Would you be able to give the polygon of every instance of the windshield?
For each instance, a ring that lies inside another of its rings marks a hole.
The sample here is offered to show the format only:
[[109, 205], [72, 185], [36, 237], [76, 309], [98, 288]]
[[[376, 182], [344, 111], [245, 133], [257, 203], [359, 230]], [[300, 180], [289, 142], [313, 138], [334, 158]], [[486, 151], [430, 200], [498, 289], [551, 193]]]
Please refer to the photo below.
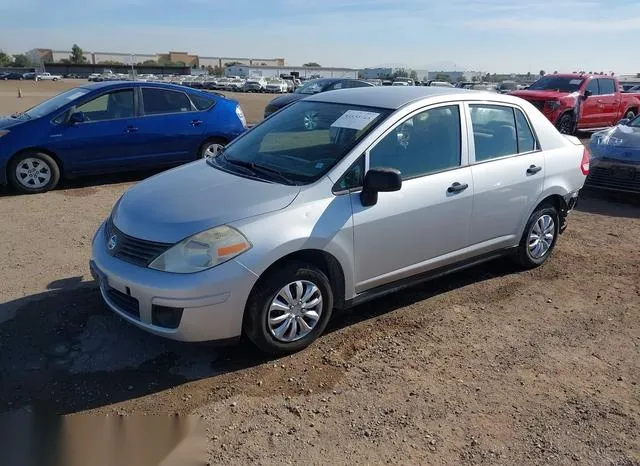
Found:
[[561, 92], [573, 93], [578, 91], [585, 79], [581, 78], [565, 77], [556, 76], [544, 76], [530, 86], [527, 90], [553, 90]]
[[80, 88], [74, 88], [57, 95], [33, 107], [25, 112], [26, 115], [33, 119], [42, 117], [55, 111], [70, 102], [85, 95], [90, 92], [88, 89]]
[[[343, 104], [300, 101], [285, 108], [227, 146], [222, 156], [216, 158], [214, 162], [230, 170], [236, 165], [252, 168], [261, 173], [268, 170], [284, 177], [293, 184], [306, 184], [317, 180], [339, 161], [370, 131], [387, 117], [389, 110]], [[274, 178], [268, 181], [282, 181]]]
[[325, 87], [334, 81], [318, 79], [320, 80], [316, 80], [308, 81], [302, 85], [302, 86], [295, 90], [295, 93], [302, 94], [306, 94], [308, 95], [317, 93], [322, 92]]

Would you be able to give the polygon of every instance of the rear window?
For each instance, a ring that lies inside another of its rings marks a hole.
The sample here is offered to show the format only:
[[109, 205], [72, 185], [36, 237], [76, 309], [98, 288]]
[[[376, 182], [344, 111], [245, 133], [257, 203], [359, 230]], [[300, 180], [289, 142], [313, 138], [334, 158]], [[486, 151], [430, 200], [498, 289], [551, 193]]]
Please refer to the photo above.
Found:
[[203, 96], [199, 94], [191, 94], [190, 97], [192, 102], [196, 108], [196, 109], [201, 111], [206, 110], [210, 108], [215, 104], [215, 100], [211, 97]]
[[615, 85], [613, 80], [611, 79], [599, 79], [600, 95], [604, 95], [613, 94], [615, 93]]

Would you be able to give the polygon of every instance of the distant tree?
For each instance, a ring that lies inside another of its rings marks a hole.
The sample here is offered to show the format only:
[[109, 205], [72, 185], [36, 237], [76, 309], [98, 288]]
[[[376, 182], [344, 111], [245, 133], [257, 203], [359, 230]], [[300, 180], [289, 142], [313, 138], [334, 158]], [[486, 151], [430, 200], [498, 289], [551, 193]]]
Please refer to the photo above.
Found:
[[158, 62], [154, 60], [146, 60], [142, 62], [142, 65], [149, 66], [153, 66], [158, 65]]
[[489, 73], [487, 73], [484, 77], [483, 81], [487, 82], [491, 82], [492, 81], [491, 74]]
[[13, 60], [11, 56], [4, 52], [5, 51], [0, 50], [0, 67], [5, 67], [9, 66], [12, 62]]
[[416, 71], [415, 70], [411, 70], [410, 74], [409, 72], [409, 76], [412, 80], [416, 81], [418, 80], [418, 76]]
[[479, 79], [479, 77], [475, 75], [473, 76], [472, 77], [472, 82], [477, 82]]
[[465, 76], [463, 75], [459, 75], [456, 81], [459, 82], [457, 83], [464, 82], [465, 80]]
[[303, 67], [321, 67], [321, 65], [315, 62], [311, 62], [303, 64]]
[[556, 70], [552, 73], [555, 75], [559, 74], [558, 73], [558, 71]]
[[442, 73], [437, 73], [436, 77], [435, 78], [436, 81], [450, 81], [450, 77], [448, 74]]
[[184, 67], [186, 66], [185, 62], [181, 61], [177, 61], [175, 62], [170, 62], [170, 65], [168, 66], [180, 67]]
[[540, 70], [539, 75], [541, 76], [545, 76], [546, 72], [544, 70]]
[[526, 77], [529, 78], [531, 77], [531, 72], [527, 72]]
[[13, 61], [12, 66], [17, 67], [23, 68], [24, 67], [29, 67], [32, 65], [31, 61], [26, 55], [22, 54], [16, 54], [18, 55], [13, 55], [14, 60]]
[[223, 76], [224, 74], [224, 68], [220, 66], [216, 66], [212, 68], [212, 71], [215, 76]]
[[243, 64], [237, 61], [233, 61], [231, 62], [227, 62], [223, 65], [226, 67], [230, 67], [236, 65], [241, 65]]
[[125, 64], [123, 63], [118, 61], [112, 60], [106, 60], [98, 63], [100, 65], [121, 66]]
[[76, 44], [75, 43], [72, 47], [72, 51], [70, 56], [69, 58], [72, 64], [82, 64], [87, 62], [86, 58], [84, 57], [83, 50]]
[[409, 73], [403, 68], [399, 68], [399, 69], [392, 73], [391, 78], [394, 79], [398, 77], [409, 77]]
[[590, 75], [594, 73], [591, 71], [589, 71], [588, 74], [590, 74]]
[[263, 66], [267, 66], [267, 63], [263, 62], [261, 62], [260, 65]]
[[61, 59], [60, 62], [62, 64], [71, 64], [71, 60], [69, 59]]

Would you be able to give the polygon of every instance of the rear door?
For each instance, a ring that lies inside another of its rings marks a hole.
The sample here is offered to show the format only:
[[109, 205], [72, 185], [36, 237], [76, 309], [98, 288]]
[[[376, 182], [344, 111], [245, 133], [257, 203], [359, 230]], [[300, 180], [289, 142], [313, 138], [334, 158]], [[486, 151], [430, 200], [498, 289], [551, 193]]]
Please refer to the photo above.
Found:
[[68, 171], [77, 173], [108, 170], [118, 168], [126, 168], [129, 164], [132, 150], [136, 143], [136, 134], [130, 130], [137, 125], [134, 88], [121, 88], [91, 97], [72, 108], [69, 113], [83, 113], [85, 121], [69, 125], [62, 116], [55, 130], [50, 136], [49, 148], [61, 157]]
[[616, 92], [616, 85], [614, 80], [610, 78], [598, 78], [600, 90], [599, 100], [602, 106], [602, 115], [601, 126], [609, 126], [617, 123], [618, 111], [620, 97]]
[[140, 164], [155, 166], [169, 165], [194, 160], [206, 129], [205, 115], [195, 107], [185, 92], [177, 90], [153, 87], [140, 87], [142, 117], [137, 128], [139, 146], [135, 157]]
[[519, 107], [503, 104], [478, 102], [467, 104], [466, 110], [473, 137], [470, 138], [470, 153], [474, 190], [473, 212], [471, 222], [471, 242], [476, 245], [479, 253], [517, 244], [520, 238], [520, 228], [523, 216], [527, 215], [541, 194], [543, 189], [545, 172], [544, 168], [545, 162], [543, 154], [540, 150], [530, 124], [524, 113]]

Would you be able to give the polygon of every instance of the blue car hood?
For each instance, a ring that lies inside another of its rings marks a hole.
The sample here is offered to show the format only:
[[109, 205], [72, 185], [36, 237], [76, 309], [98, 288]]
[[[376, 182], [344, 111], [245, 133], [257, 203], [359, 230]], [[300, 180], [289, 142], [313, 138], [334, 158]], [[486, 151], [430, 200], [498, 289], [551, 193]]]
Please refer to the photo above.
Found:
[[25, 123], [26, 120], [18, 118], [13, 118], [10, 116], [0, 116], [0, 129], [9, 129], [12, 127]]
[[619, 125], [613, 128], [596, 133], [592, 137], [590, 143], [590, 148], [593, 158], [603, 158], [617, 160], [630, 163], [640, 163], [640, 127], [632, 127], [623, 125]]
[[113, 212], [113, 220], [118, 229], [130, 236], [157, 242], [174, 243], [201, 231], [238, 220], [282, 209], [289, 205], [300, 191], [300, 187], [252, 180], [221, 171], [201, 160], [157, 175], [139, 183], [127, 191], [121, 198]]

